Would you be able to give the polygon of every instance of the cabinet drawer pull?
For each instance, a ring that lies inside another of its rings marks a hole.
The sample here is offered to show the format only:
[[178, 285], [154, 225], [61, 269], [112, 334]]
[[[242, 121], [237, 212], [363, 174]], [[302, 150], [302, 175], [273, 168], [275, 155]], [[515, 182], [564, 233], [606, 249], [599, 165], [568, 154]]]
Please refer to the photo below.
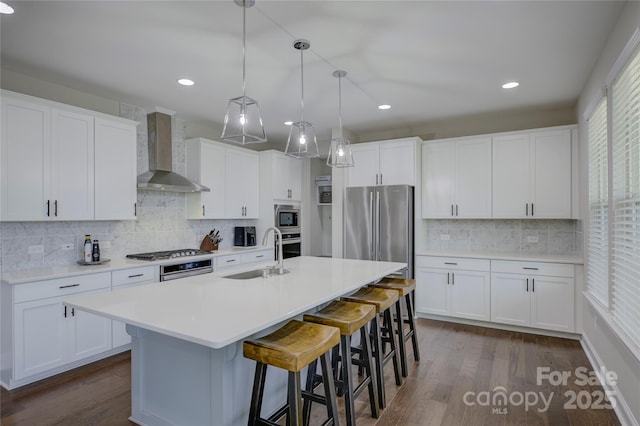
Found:
[[129, 275], [128, 278], [133, 278], [145, 276], [144, 275], [143, 273], [138, 273], [140, 274]]
[[68, 288], [77, 287], [81, 285], [78, 283], [75, 284], [73, 284], [62, 286], [60, 286], [59, 289], [64, 289]]
[[458, 265], [458, 263], [456, 262], [444, 262], [445, 265]]
[[229, 259], [231, 260], [226, 260], [227, 263], [235, 262], [237, 260], [235, 259]]
[[264, 257], [264, 255], [257, 255], [256, 258], [260, 258]]
[[537, 267], [523, 267], [524, 270], [539, 270], [539, 268]]

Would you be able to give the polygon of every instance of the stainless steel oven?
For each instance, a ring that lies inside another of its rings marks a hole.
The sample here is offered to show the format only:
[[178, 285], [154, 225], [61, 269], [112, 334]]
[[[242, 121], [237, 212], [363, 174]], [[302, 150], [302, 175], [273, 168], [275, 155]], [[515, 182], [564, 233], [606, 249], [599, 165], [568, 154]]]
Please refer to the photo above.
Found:
[[198, 256], [212, 253], [210, 251], [194, 249], [180, 249], [178, 250], [160, 251], [154, 252], [130, 254], [126, 256], [127, 258], [150, 261], [167, 260], [173, 260], [167, 264], [160, 265], [160, 281], [166, 281], [213, 272], [213, 264], [212, 259], [191, 260], [187, 259], [192, 256]]
[[[301, 216], [299, 207], [292, 205], [275, 205], [275, 226], [281, 231], [283, 242], [283, 259], [301, 256]], [[275, 258], [278, 259], [277, 248], [277, 240], [275, 243]]]

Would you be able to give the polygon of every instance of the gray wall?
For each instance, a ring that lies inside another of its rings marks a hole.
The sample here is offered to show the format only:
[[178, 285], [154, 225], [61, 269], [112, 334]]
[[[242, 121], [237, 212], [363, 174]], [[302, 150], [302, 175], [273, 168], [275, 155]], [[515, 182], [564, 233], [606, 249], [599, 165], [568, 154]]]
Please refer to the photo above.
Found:
[[[578, 302], [583, 304], [583, 333], [584, 339], [594, 351], [598, 361], [608, 369], [616, 372], [619, 379], [617, 385], [620, 396], [625, 400], [629, 413], [636, 419], [628, 420], [636, 424], [640, 421], [640, 359], [640, 353], [632, 353], [611, 328], [608, 321], [608, 315], [597, 310], [584, 298]], [[577, 108], [579, 128], [581, 174], [580, 178], [581, 217], [588, 217], [588, 185], [587, 173], [588, 157], [587, 124], [583, 116], [589, 105], [602, 90], [608, 73], [638, 26], [640, 22], [640, 2], [628, 2], [621, 14], [581, 94]], [[585, 241], [588, 234], [588, 224], [585, 224]]]

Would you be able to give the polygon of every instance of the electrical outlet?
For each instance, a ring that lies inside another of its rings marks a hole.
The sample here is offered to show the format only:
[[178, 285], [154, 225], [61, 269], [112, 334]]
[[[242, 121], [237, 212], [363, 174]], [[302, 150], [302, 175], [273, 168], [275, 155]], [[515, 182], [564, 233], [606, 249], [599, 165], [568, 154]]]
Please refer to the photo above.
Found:
[[102, 249], [103, 248], [107, 249], [111, 247], [111, 242], [109, 241], [100, 241], [100, 245]]
[[43, 245], [30, 245], [32, 246], [28, 246], [28, 253], [31, 254], [42, 254], [44, 253], [44, 249]]
[[62, 244], [61, 249], [62, 251], [66, 251], [73, 250], [74, 248], [74, 244]]
[[526, 237], [526, 241], [529, 243], [538, 243], [539, 241], [539, 239], [537, 235], [535, 236], [528, 236]]
[[450, 239], [450, 235], [447, 233], [441, 233], [440, 236], [440, 240], [445, 241], [451, 240]]

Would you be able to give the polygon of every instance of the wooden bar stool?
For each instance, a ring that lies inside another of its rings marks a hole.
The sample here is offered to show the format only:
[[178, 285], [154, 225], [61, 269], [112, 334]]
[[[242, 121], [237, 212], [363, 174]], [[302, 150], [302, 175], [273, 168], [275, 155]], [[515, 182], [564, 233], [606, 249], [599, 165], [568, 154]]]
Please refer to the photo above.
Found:
[[[399, 316], [395, 319], [398, 321], [399, 349], [403, 377], [407, 377], [408, 373], [406, 352], [405, 345], [408, 339], [411, 339], [413, 348], [414, 360], [419, 361], [420, 357], [415, 325], [413, 301], [415, 296], [415, 290], [416, 284], [414, 279], [384, 278], [381, 281], [372, 285], [374, 287], [397, 291], [399, 296], [396, 306]], [[406, 307], [407, 319], [404, 319], [404, 315], [402, 307], [402, 298], [404, 298]], [[405, 335], [404, 330], [404, 324], [409, 324], [409, 330]]]
[[[366, 328], [367, 324], [376, 317], [376, 309], [373, 305], [344, 301], [334, 301], [314, 314], [305, 314], [302, 318], [306, 321], [340, 328], [340, 346], [341, 352], [340, 361], [340, 379], [335, 383], [345, 396], [345, 409], [347, 425], [351, 426], [356, 424], [354, 400], [367, 386], [369, 394], [371, 413], [374, 418], [379, 418], [379, 407], [377, 389], [377, 384], [371, 350]], [[315, 363], [311, 363], [308, 372], [306, 391], [312, 392], [323, 379], [315, 374]], [[351, 336], [360, 331], [362, 349], [358, 358], [352, 358]], [[354, 388], [353, 383], [352, 364], [364, 369], [365, 377]], [[324, 403], [323, 398], [318, 395], [318, 399], [312, 398], [306, 399], [304, 403], [305, 422], [308, 423], [312, 401]], [[336, 366], [337, 354], [334, 352], [333, 366]], [[338, 370], [334, 368], [334, 376]]]
[[[363, 287], [353, 294], [340, 298], [342, 300], [375, 305], [377, 314], [382, 314], [383, 318], [383, 325], [379, 327], [377, 315], [371, 322], [372, 326], [371, 335], [373, 342], [374, 351], [373, 355], [375, 359], [376, 369], [376, 377], [378, 381], [378, 399], [381, 408], [385, 408], [386, 402], [383, 367], [389, 360], [393, 360], [395, 381], [399, 387], [402, 383], [397, 348], [391, 313], [391, 309], [399, 298], [397, 291], [371, 287]], [[390, 343], [390, 351], [385, 354], [382, 348], [385, 343]]]
[[[332, 348], [340, 343], [340, 332], [338, 328], [300, 321], [292, 320], [282, 327], [270, 334], [261, 338], [245, 341], [243, 345], [243, 351], [244, 357], [257, 361], [252, 394], [248, 425], [277, 425], [276, 421], [287, 414], [287, 425], [297, 426], [303, 424], [302, 398], [309, 396], [301, 389], [300, 370], [320, 358], [322, 369], [324, 386], [327, 403], [328, 420], [325, 424], [339, 425], [334, 381], [330, 365], [329, 352]], [[266, 374], [268, 365], [288, 370], [288, 384], [287, 401], [284, 406], [267, 419], [261, 417], [261, 412]]]

